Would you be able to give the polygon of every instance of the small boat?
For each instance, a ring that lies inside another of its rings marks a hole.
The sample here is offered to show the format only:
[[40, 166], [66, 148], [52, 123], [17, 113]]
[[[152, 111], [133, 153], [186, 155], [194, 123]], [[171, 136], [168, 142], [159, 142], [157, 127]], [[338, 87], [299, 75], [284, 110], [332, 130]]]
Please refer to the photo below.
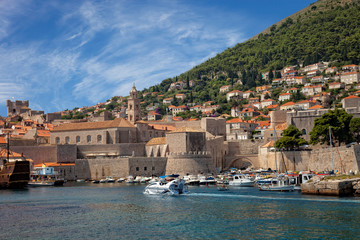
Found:
[[210, 176], [209, 177], [201, 176], [200, 179], [199, 184], [202, 185], [212, 185], [216, 184], [216, 181], [214, 177]]
[[124, 178], [120, 178], [115, 181], [119, 183], [126, 181], [125, 180]]
[[297, 175], [298, 174], [288, 174], [287, 177], [289, 177], [289, 184], [294, 185], [294, 190], [296, 190], [301, 191], [301, 184], [304, 183], [305, 183], [311, 179], [311, 178], [316, 175], [312, 173], [305, 173], [301, 172]]
[[184, 179], [187, 185], [199, 185], [200, 183], [200, 181], [197, 176], [191, 175], [187, 175], [189, 176], [184, 176]]
[[220, 191], [228, 191], [229, 190], [227, 186], [223, 184], [223, 185], [217, 187], [217, 190]]
[[98, 180], [92, 180], [92, 183], [97, 184], [101, 182]]
[[129, 175], [125, 181], [127, 183], [135, 183], [134, 178], [131, 174], [130, 177]]
[[233, 186], [248, 187], [253, 187], [255, 182], [252, 177], [242, 174], [237, 174], [233, 176], [233, 180], [229, 181], [229, 185]]
[[167, 180], [166, 182], [164, 178], [156, 182], [148, 184], [144, 190], [144, 194], [166, 194], [175, 195], [187, 193], [188, 191], [184, 180], [180, 179], [176, 179], [169, 182]]
[[44, 163], [42, 166], [35, 169], [35, 171], [32, 171], [30, 175], [30, 180], [27, 184], [32, 187], [45, 186], [61, 186], [65, 183], [64, 179], [59, 177], [57, 171], [55, 171], [53, 167], [47, 167]]
[[289, 178], [284, 176], [279, 176], [276, 182], [277, 183], [263, 184], [259, 186], [259, 190], [264, 191], [279, 191], [283, 192], [288, 191], [294, 191], [294, 185], [291, 185], [289, 181]]

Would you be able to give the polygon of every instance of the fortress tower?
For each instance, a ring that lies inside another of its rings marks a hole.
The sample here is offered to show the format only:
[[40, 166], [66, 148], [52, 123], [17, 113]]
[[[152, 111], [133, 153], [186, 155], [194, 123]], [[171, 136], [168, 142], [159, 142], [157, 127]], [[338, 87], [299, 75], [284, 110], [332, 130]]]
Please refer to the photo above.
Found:
[[29, 101], [21, 101], [17, 100], [13, 102], [11, 100], [7, 100], [7, 115], [8, 117], [21, 114], [26, 112], [30, 110], [29, 107]]
[[138, 93], [134, 84], [131, 90], [130, 89], [130, 94], [128, 100], [128, 121], [129, 121], [134, 124], [136, 121], [140, 119], [140, 99], [138, 99]]

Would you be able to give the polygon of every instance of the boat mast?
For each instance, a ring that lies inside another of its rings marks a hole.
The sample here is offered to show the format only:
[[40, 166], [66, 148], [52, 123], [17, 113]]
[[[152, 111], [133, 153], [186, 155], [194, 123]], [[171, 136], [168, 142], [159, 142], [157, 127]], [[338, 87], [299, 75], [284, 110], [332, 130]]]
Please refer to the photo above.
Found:
[[332, 170], [334, 174], [334, 162], [333, 158], [332, 143], [332, 137], [331, 130], [331, 126], [329, 126], [329, 132], [330, 144], [331, 154], [332, 166]]

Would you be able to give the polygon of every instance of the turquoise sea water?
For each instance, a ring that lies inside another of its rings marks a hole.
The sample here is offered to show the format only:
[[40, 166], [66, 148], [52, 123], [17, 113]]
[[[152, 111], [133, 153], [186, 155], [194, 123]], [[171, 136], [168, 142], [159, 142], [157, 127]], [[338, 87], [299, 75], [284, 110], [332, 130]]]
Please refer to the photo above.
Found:
[[346, 198], [307, 196], [297, 192], [284, 193], [278, 192], [261, 192], [255, 188], [230, 188], [230, 191], [217, 191], [216, 187], [189, 187], [190, 193], [186, 195], [176, 196], [165, 196], [143, 195], [144, 185], [131, 185], [115, 183], [111, 184], [68, 183], [63, 187], [54, 187], [32, 188], [25, 190], [0, 190], [0, 239], [358, 239], [360, 227], [360, 198]]

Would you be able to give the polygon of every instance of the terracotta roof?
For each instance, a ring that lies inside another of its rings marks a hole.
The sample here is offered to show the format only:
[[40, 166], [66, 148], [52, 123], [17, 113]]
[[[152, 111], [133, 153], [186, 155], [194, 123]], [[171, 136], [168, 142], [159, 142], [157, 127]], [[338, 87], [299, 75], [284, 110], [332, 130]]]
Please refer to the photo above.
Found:
[[262, 146], [262, 148], [267, 148], [274, 147], [274, 141], [273, 140], [269, 142]]
[[135, 128], [135, 126], [129, 122], [129, 121], [122, 118], [117, 118], [111, 121], [92, 122], [88, 122], [72, 123], [62, 124], [56, 127], [51, 131], [55, 132], [66, 131], [87, 130], [101, 129], [112, 128]]
[[226, 121], [226, 123], [251, 123], [253, 122], [249, 121], [242, 120], [238, 118], [236, 118]]
[[347, 75], [356, 74], [360, 74], [357, 72], [351, 72], [347, 73], [340, 74], [343, 75]]
[[44, 166], [43, 165], [43, 164], [47, 167], [51, 167], [64, 166], [75, 166], [75, 163], [61, 163], [53, 162], [49, 162], [47, 163], [38, 164], [34, 165], [35, 168], [40, 167]]
[[320, 105], [315, 105], [315, 106], [308, 108], [311, 109], [321, 109], [324, 107]]
[[50, 137], [50, 131], [46, 130], [37, 130], [37, 136], [42, 137]]
[[5, 137], [0, 137], [0, 144], [6, 144], [7, 143]]
[[278, 96], [281, 96], [292, 95], [289, 93], [283, 93]]
[[156, 145], [162, 145], [166, 144], [166, 137], [159, 137], [157, 138], [153, 138], [148, 142], [146, 144], [147, 146]]
[[166, 130], [171, 131], [177, 129], [174, 126], [161, 124], [147, 124], [154, 129], [159, 130]]
[[356, 98], [360, 98], [360, 97], [351, 95], [352, 96], [349, 96], [343, 99], [351, 99]]
[[[18, 157], [22, 157], [22, 154], [17, 153], [10, 150], [9, 151], [9, 157], [13, 157], [11, 158]], [[8, 150], [6, 149], [2, 149], [0, 152], [0, 157], [4, 158], [5, 157], [6, 159], [7, 155]]]
[[280, 106], [290, 106], [294, 105], [294, 102], [288, 102], [282, 105]]
[[270, 105], [265, 108], [271, 109], [272, 108], [276, 108], [280, 106], [277, 104], [273, 105]]
[[203, 132], [205, 131], [201, 130], [185, 127], [182, 127], [178, 128], [170, 132], [170, 133], [174, 133], [187, 132]]
[[227, 94], [236, 93], [241, 93], [243, 92], [238, 90], [234, 90], [232, 91], [227, 93]]

